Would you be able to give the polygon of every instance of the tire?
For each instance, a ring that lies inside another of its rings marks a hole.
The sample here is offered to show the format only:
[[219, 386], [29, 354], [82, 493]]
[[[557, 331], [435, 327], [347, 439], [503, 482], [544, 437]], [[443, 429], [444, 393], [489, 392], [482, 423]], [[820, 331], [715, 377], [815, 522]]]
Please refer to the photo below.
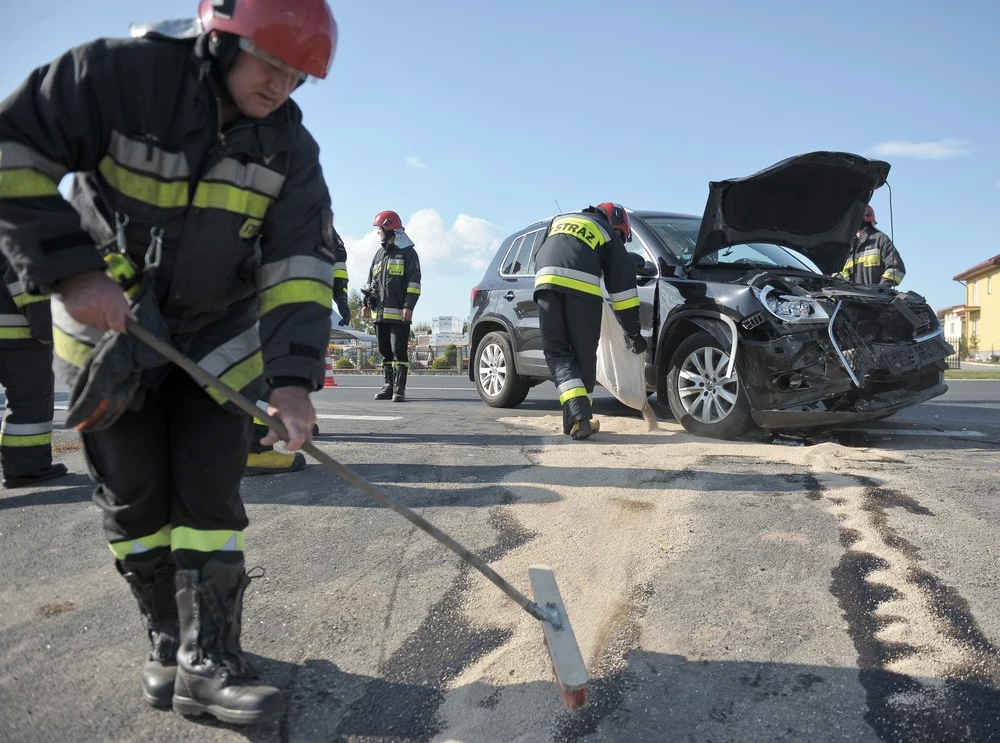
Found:
[[478, 345], [475, 358], [475, 379], [478, 392], [482, 400], [491, 407], [506, 408], [516, 408], [527, 396], [530, 386], [514, 369], [513, 354], [507, 333], [494, 331], [487, 334]]
[[700, 436], [730, 440], [738, 438], [753, 426], [748, 398], [735, 367], [732, 378], [727, 380], [723, 377], [729, 362], [729, 350], [708, 332], [700, 331], [685, 339], [674, 352], [667, 371], [667, 391], [669, 406], [675, 418], [688, 432]]

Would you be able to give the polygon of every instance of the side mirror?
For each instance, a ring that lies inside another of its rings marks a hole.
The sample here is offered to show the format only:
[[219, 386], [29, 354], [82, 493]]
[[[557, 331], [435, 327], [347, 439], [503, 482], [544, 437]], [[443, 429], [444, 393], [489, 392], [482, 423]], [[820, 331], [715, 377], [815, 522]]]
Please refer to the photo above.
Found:
[[635, 269], [636, 276], [655, 276], [656, 272], [655, 268], [651, 262], [645, 259], [643, 255], [629, 251], [629, 256], [633, 262]]

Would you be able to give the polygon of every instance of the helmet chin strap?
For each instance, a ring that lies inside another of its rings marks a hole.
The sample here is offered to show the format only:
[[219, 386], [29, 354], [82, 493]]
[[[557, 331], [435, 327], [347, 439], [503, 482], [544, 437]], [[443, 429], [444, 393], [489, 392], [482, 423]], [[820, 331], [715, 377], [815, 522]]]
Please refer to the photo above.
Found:
[[213, 32], [209, 32], [199, 37], [196, 46], [196, 54], [208, 63], [210, 75], [215, 84], [216, 93], [224, 103], [235, 106], [235, 102], [229, 91], [227, 81], [228, 74], [235, 63], [240, 51], [238, 37], [232, 34]]

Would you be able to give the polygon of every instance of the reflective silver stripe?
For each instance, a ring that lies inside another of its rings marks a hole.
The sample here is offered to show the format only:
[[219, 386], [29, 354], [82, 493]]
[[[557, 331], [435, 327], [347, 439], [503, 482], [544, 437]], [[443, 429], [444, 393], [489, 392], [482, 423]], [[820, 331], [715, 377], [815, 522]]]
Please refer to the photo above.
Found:
[[25, 327], [29, 325], [27, 318], [20, 314], [0, 314], [0, 326], [5, 327]]
[[0, 429], [3, 434], [17, 436], [28, 436], [49, 433], [53, 430], [53, 424], [51, 420], [46, 422], [23, 424], [14, 424], [4, 421]]
[[186, 180], [190, 174], [186, 158], [182, 153], [170, 153], [150, 142], [131, 139], [116, 131], [112, 131], [109, 152], [112, 158], [119, 164], [131, 170], [156, 176], [165, 180]]
[[15, 297], [25, 292], [24, 291], [22, 283], [19, 280], [14, 282], [7, 285], [7, 289], [10, 294]]
[[390, 258], [387, 262], [388, 265], [405, 266], [405, 259], [401, 258]]
[[335, 262], [332, 267], [334, 274], [338, 271], [345, 271], [346, 273], [347, 268], [347, 264], [344, 262]]
[[637, 289], [630, 289], [621, 292], [609, 294], [610, 301], [614, 303], [629, 299], [638, 297]]
[[242, 189], [248, 189], [273, 198], [277, 198], [281, 191], [285, 180], [284, 176], [259, 164], [253, 163], [245, 165], [232, 158], [225, 158], [215, 165], [204, 177], [203, 181], [219, 181], [236, 186]]
[[66, 175], [67, 169], [20, 143], [9, 141], [0, 142], [0, 170], [17, 169], [25, 168], [34, 170], [50, 178], [57, 183]]
[[600, 278], [589, 272], [562, 267], [545, 267], [537, 269], [536, 276], [536, 284], [537, 282], [537, 277], [550, 275], [559, 276], [576, 280], [596, 286], [600, 286]]
[[563, 393], [572, 389], [580, 388], [584, 388], [585, 386], [581, 379], [577, 378], [568, 380], [557, 387], [558, 392]]
[[231, 339], [205, 356], [198, 363], [197, 365], [215, 376], [220, 376], [226, 371], [260, 349], [259, 324], [255, 325]]
[[284, 281], [295, 279], [303, 279], [319, 281], [329, 286], [332, 285], [332, 274], [329, 263], [317, 258], [309, 256], [294, 256], [286, 259], [266, 264], [260, 267], [257, 272], [258, 289], [262, 290], [270, 288]]

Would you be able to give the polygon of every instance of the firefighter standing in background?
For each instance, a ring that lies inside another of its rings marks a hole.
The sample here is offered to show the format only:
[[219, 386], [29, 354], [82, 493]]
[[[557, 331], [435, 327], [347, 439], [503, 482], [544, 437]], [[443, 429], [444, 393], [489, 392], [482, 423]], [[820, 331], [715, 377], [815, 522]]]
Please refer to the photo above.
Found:
[[901, 283], [905, 275], [905, 266], [898, 252], [889, 236], [877, 229], [874, 210], [870, 205], [866, 205], [862, 223], [858, 230], [844, 266], [839, 275], [855, 283], [881, 286], [895, 288]]
[[4, 258], [0, 255], [0, 272], [4, 281], [0, 291], [0, 383], [5, 387], [6, 411], [0, 434], [0, 466], [3, 486], [9, 489], [29, 487], [68, 474], [64, 464], [52, 462], [52, 424], [54, 408], [54, 379], [52, 369], [52, 330], [48, 298], [24, 292], [16, 275]]
[[602, 276], [612, 307], [635, 354], [644, 354], [647, 344], [640, 332], [639, 303], [634, 265], [624, 245], [632, 237], [627, 212], [619, 205], [606, 202], [577, 212], [558, 215], [549, 223], [544, 239], [534, 250], [535, 279], [534, 298], [538, 306], [544, 357], [559, 393], [563, 417], [563, 432], [575, 439], [585, 439], [599, 429], [599, 423], [593, 420], [590, 397], [596, 383], [597, 349], [599, 343], [603, 309]]
[[[75, 48], [36, 71], [0, 105], [0, 243], [28, 295], [51, 294], [56, 371], [72, 382], [71, 413], [81, 420], [82, 442], [115, 565], [132, 589], [145, 620], [152, 649], [142, 670], [142, 693], [147, 703], [189, 715], [210, 714], [228, 723], [254, 723], [280, 714], [280, 690], [260, 683], [240, 644], [244, 592], [250, 581], [245, 569], [242, 534], [249, 521], [238, 489], [248, 454], [253, 420], [151, 353], [123, 332], [127, 316], [156, 325], [170, 343], [204, 369], [251, 398], [265, 397], [288, 431], [290, 451], [308, 441], [316, 417], [308, 394], [323, 385], [331, 316], [333, 249], [329, 196], [318, 160], [318, 147], [289, 96], [308, 77], [325, 77], [336, 47], [336, 23], [324, 0], [200, 0], [197, 22], [133, 29], [133, 40], [98, 40]], [[130, 307], [123, 289], [106, 271], [110, 259], [132, 265], [142, 278], [140, 293]], [[77, 173], [68, 204], [56, 187], [66, 172]]]
[[[299, 471], [306, 466], [306, 458], [299, 452], [282, 452], [275, 449], [273, 444], [265, 445], [259, 442], [268, 434], [268, 427], [260, 420], [255, 418], [250, 450], [244, 475], [255, 476], [277, 474]], [[331, 212], [328, 225], [323, 226], [333, 236], [329, 240], [332, 246], [331, 252], [335, 261], [333, 268], [333, 297], [341, 317], [338, 325], [342, 327], [350, 323], [351, 313], [348, 301], [348, 280], [346, 247], [333, 225]], [[312, 430], [313, 437], [319, 434], [319, 427], [315, 423]], [[266, 402], [258, 401], [258, 405], [266, 410]]]
[[373, 315], [379, 351], [382, 357], [385, 384], [373, 399], [380, 400], [391, 399], [395, 402], [405, 402], [405, 389], [409, 365], [408, 346], [413, 310], [420, 296], [421, 273], [419, 259], [412, 241], [406, 234], [398, 214], [392, 211], [381, 211], [372, 222], [377, 227], [381, 246], [373, 259], [365, 288], [362, 315], [365, 319]]

